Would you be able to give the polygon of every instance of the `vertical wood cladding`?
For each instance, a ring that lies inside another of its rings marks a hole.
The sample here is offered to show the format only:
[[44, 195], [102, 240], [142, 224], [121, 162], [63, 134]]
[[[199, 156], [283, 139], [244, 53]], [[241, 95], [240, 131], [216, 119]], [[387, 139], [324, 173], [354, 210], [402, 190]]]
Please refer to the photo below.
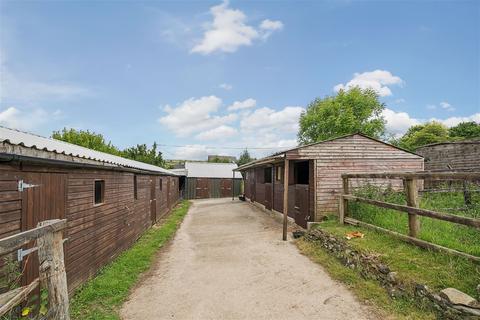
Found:
[[[63, 235], [68, 239], [65, 245], [65, 256], [68, 284], [70, 292], [96, 274], [99, 269], [111, 261], [119, 254], [132, 245], [153, 222], [166, 214], [178, 202], [178, 178], [174, 177], [143, 174], [136, 174], [137, 186], [137, 199], [134, 198], [134, 174], [129, 172], [81, 169], [66, 170], [61, 168], [31, 167], [20, 170], [1, 165], [0, 176], [0, 238], [34, 227], [39, 220], [66, 217], [68, 226]], [[105, 188], [103, 204], [94, 204], [94, 190], [95, 180], [103, 180]], [[18, 183], [20, 179], [37, 186], [22, 192], [18, 192]], [[155, 182], [153, 191], [151, 182]], [[156, 203], [150, 202], [156, 198]]]

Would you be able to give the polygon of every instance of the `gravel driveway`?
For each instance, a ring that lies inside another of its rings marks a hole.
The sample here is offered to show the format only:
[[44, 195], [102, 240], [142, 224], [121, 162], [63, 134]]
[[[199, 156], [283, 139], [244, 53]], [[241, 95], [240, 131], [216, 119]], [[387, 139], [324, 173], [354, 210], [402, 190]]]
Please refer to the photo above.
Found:
[[121, 311], [122, 319], [136, 319], [140, 320], [157, 319], [336, 319], [375, 319], [374, 315], [364, 306], [342, 285], [331, 279], [321, 267], [299, 253], [292, 241], [282, 242], [281, 237], [281, 224], [267, 214], [248, 203], [226, 199], [214, 200], [196, 200], [190, 210], [171, 244], [160, 252], [156, 261], [150, 271], [133, 291]]

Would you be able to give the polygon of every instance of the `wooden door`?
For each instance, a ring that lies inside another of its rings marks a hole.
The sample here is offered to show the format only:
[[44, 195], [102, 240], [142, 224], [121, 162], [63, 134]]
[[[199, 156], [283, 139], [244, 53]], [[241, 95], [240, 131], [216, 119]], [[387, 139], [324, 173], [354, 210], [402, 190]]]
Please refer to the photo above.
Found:
[[271, 210], [272, 208], [272, 184], [270, 183], [266, 183], [265, 186], [265, 199], [264, 203], [265, 207], [267, 210]]
[[196, 198], [199, 199], [210, 198], [209, 185], [209, 179], [205, 178], [197, 178], [196, 181]]
[[[52, 173], [21, 173], [21, 180], [24, 187], [22, 192], [22, 205], [21, 230], [24, 231], [37, 227], [38, 222], [51, 219], [62, 219], [66, 217], [66, 182], [67, 178], [66, 174]], [[29, 284], [33, 280], [38, 277], [38, 257], [36, 252], [25, 257], [22, 262], [25, 271], [22, 280], [23, 285]], [[32, 243], [26, 247], [31, 247], [35, 244]], [[65, 234], [65, 237], [69, 236]]]
[[157, 219], [156, 214], [157, 210], [156, 209], [156, 177], [151, 177], [150, 182], [150, 204], [151, 218], [152, 224], [155, 224]]
[[309, 213], [309, 190], [308, 185], [295, 185], [295, 205], [294, 209], [295, 213], [295, 223], [304, 228], [308, 227], [306, 222], [310, 220]]
[[221, 186], [221, 193], [220, 191], [221, 197], [231, 197], [232, 195], [232, 180], [230, 179], [223, 179], [222, 178], [220, 188]]

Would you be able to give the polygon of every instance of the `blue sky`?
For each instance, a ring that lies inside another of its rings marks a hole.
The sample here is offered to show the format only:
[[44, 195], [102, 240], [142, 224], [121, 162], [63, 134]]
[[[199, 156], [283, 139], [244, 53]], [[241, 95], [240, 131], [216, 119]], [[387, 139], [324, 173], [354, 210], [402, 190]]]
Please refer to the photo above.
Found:
[[463, 120], [480, 120], [480, 2], [476, 1], [242, 1], [221, 2], [217, 1], [85, 1], [0, 1], [0, 124], [45, 135], [64, 127], [92, 130], [103, 134], [117, 146], [124, 147], [139, 143], [159, 142], [167, 158], [203, 159], [208, 154], [239, 154], [240, 150], [232, 148], [250, 147], [255, 155], [261, 156], [295, 144], [298, 116], [313, 98], [334, 94], [336, 90], [354, 85], [375, 88], [387, 106], [385, 113], [388, 131], [399, 135], [411, 125], [434, 119], [453, 125]]

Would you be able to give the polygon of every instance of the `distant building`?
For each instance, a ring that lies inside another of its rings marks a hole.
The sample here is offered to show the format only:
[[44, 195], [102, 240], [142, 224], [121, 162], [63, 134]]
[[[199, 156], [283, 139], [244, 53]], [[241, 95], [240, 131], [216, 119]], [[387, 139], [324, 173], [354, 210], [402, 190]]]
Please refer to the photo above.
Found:
[[480, 140], [474, 139], [476, 140], [466, 140], [454, 142], [444, 142], [431, 144], [420, 147], [415, 152], [425, 158], [425, 170], [430, 171], [480, 171]]
[[216, 198], [225, 197], [238, 196], [241, 191], [242, 176], [239, 172], [235, 172], [235, 176], [232, 171], [238, 167], [235, 163], [219, 163], [209, 162], [187, 161], [186, 160], [184, 168], [170, 170], [179, 175], [186, 176], [185, 182], [180, 181], [180, 185], [184, 184], [184, 199], [191, 199]]
[[232, 156], [218, 155], [208, 155], [208, 162], [228, 162], [232, 163], [236, 161], [236, 157]]

